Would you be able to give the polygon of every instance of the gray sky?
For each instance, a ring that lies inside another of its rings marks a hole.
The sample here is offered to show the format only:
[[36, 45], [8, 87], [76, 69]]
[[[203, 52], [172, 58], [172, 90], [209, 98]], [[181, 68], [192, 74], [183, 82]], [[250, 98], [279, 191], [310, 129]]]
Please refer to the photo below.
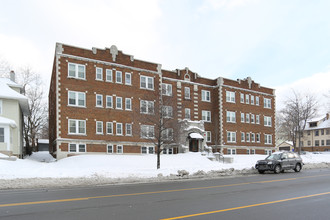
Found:
[[[330, 89], [330, 0], [219, 0], [121, 0], [117, 1], [103, 0], [58, 0], [54, 1], [40, 0], [1, 0], [0, 15], [0, 59], [7, 60], [12, 66], [14, 70], [19, 71], [19, 67], [28, 65], [42, 75], [48, 90], [56, 42], [68, 44], [89, 49], [93, 47], [104, 48], [114, 44], [125, 53], [133, 55], [137, 59], [145, 60], [162, 64], [164, 69], [173, 70], [187, 67], [205, 77], [214, 79], [220, 76], [236, 80], [251, 76], [258, 84], [277, 89], [277, 100], [279, 108], [284, 99], [291, 94], [292, 89], [303, 92], [324, 93]], [[325, 98], [319, 95], [320, 100]]]

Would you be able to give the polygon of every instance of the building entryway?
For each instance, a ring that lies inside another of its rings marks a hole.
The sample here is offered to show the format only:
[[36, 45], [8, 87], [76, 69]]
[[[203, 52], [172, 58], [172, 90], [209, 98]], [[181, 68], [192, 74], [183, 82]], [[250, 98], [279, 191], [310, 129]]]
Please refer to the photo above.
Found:
[[192, 152], [198, 152], [203, 141], [203, 136], [198, 133], [190, 133], [188, 139], [189, 137], [189, 151]]

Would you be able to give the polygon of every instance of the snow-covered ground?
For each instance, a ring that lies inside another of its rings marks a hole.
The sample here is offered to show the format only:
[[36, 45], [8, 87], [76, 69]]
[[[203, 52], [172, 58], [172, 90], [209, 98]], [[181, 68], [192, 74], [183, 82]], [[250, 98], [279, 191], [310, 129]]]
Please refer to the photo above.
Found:
[[[105, 184], [127, 182], [159, 181], [181, 178], [192, 178], [215, 177], [242, 174], [253, 174], [258, 172], [253, 168], [257, 160], [264, 159], [267, 155], [229, 155], [234, 158], [234, 163], [225, 163], [217, 161], [212, 161], [198, 153], [191, 153], [172, 155], [161, 155], [161, 169], [156, 170], [156, 155], [85, 155], [70, 157], [57, 161], [46, 152], [37, 152], [24, 159], [18, 159], [14, 161], [0, 159], [0, 188], [18, 188], [41, 187], [63, 186], [78, 185], [90, 185]], [[325, 153], [321, 154], [313, 154], [309, 153], [301, 156], [305, 164], [304, 169], [317, 168], [325, 168], [330, 167], [330, 154]], [[0, 158], [9, 158], [0, 153]]]

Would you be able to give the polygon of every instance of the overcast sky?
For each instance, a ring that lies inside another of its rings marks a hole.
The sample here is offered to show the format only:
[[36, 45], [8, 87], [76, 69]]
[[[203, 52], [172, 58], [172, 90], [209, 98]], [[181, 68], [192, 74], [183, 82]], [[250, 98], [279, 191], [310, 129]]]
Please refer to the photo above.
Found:
[[[277, 103], [282, 103], [293, 90], [323, 94], [330, 90], [330, 0], [324, 0], [169, 0], [120, 0], [116, 1], [104, 0], [58, 0], [54, 1], [40, 0], [1, 0], [0, 15], [0, 59], [7, 60], [15, 71], [19, 71], [19, 67], [28, 65], [42, 75], [48, 89], [55, 49], [55, 43], [59, 42], [89, 49], [93, 47], [104, 48], [115, 44], [118, 49], [139, 59], [162, 64], [162, 68], [170, 70], [188, 68], [204, 77], [214, 79], [220, 76], [236, 80], [251, 76], [254, 81], [264, 86], [276, 89]], [[318, 96], [322, 103], [323, 95]]]

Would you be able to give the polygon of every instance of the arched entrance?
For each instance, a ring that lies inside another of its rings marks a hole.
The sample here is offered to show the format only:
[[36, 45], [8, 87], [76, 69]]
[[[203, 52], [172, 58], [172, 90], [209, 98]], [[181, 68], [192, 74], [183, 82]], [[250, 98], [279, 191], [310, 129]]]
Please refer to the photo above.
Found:
[[202, 135], [198, 133], [191, 133], [188, 135], [189, 143], [189, 151], [192, 152], [198, 152], [201, 147], [201, 145], [203, 141], [203, 139], [204, 139]]

